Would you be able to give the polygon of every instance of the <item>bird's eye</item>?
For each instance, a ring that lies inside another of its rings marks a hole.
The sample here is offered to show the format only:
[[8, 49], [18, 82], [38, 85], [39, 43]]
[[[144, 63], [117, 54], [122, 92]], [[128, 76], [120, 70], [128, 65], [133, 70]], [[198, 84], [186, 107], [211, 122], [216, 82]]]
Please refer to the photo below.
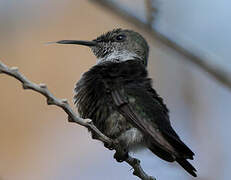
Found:
[[116, 41], [124, 41], [126, 38], [126, 36], [122, 34], [118, 35], [115, 37]]

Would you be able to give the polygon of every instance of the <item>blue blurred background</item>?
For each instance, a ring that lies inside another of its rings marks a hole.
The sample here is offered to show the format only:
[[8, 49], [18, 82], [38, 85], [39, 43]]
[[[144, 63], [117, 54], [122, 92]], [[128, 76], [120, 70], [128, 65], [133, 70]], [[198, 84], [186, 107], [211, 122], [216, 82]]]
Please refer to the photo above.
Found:
[[[230, 119], [231, 115], [231, 96], [230, 89], [217, 82], [205, 72], [187, 61], [183, 56], [159, 41], [155, 41], [146, 33], [121, 17], [116, 15], [104, 7], [91, 1], [79, 0], [20, 0], [0, 0], [0, 60], [10, 66], [17, 66], [30, 79], [37, 83], [46, 83], [51, 91], [58, 97], [68, 99], [72, 107], [73, 88], [83, 72], [87, 71], [97, 61], [89, 49], [77, 46], [45, 45], [46, 42], [64, 39], [77, 39], [90, 40], [102, 33], [117, 27], [132, 29], [141, 33], [146, 38], [150, 45], [149, 73], [154, 81], [153, 86], [165, 100], [170, 110], [171, 123], [182, 139], [196, 153], [195, 160], [190, 162], [198, 169], [198, 180], [228, 180], [231, 175], [231, 157], [230, 153], [231, 145]], [[46, 106], [44, 98], [34, 92], [22, 90], [20, 84], [10, 77], [0, 75], [0, 82], [1, 91], [0, 96], [0, 180], [40, 180], [109, 179], [116, 180], [121, 179], [128, 180], [135, 179], [129, 166], [124, 163], [117, 163], [113, 158], [113, 152], [106, 150], [100, 142], [92, 140], [86, 129], [74, 124], [68, 123], [66, 114], [56, 107]], [[230, 35], [231, 27], [229, 22], [231, 17], [230, 4], [229, 0], [211, 1], [155, 0], [158, 11], [153, 28], [179, 44], [191, 52], [205, 59], [210, 63], [231, 73], [230, 51], [231, 39]], [[134, 155], [140, 159], [145, 170], [159, 180], [186, 180], [194, 179], [176, 164], [164, 162], [146, 150]], [[124, 11], [137, 17], [142, 21], [146, 21], [146, 7], [144, 1], [136, 0], [110, 0]]]

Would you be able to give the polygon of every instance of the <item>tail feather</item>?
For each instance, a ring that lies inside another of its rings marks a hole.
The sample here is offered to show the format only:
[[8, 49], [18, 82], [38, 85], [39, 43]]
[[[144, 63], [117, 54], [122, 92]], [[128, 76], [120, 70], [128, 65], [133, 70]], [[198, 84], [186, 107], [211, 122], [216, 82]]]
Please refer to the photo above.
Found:
[[186, 159], [176, 159], [177, 162], [190, 174], [195, 177], [197, 177], [196, 172], [195, 174], [196, 170]]
[[170, 144], [178, 151], [176, 152], [180, 152], [180, 155], [184, 158], [193, 160], [194, 153], [178, 138], [165, 134], [165, 136]]
[[162, 149], [154, 144], [152, 144], [149, 148], [151, 152], [152, 152], [156, 155], [162, 159], [166, 161], [171, 162], [175, 161], [175, 158], [168, 152]]

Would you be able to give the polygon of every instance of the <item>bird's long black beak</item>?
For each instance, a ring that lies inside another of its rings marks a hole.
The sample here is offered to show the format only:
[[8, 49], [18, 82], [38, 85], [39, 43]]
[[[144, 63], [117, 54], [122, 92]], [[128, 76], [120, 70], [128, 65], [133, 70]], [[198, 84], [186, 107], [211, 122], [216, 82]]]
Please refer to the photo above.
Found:
[[73, 44], [86, 46], [90, 47], [98, 45], [97, 44], [97, 42], [95, 41], [88, 41], [74, 40], [59, 40], [61, 41], [57, 41], [56, 43], [61, 44]]

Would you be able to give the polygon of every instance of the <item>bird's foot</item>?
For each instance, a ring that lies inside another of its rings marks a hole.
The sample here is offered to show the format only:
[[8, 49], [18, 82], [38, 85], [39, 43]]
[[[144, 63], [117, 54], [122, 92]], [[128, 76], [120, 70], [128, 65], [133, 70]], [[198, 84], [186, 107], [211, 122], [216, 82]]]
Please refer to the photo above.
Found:
[[125, 161], [128, 157], [128, 153], [127, 149], [123, 149], [122, 151], [116, 151], [114, 155], [114, 159], [115, 158], [117, 162], [121, 162]]

